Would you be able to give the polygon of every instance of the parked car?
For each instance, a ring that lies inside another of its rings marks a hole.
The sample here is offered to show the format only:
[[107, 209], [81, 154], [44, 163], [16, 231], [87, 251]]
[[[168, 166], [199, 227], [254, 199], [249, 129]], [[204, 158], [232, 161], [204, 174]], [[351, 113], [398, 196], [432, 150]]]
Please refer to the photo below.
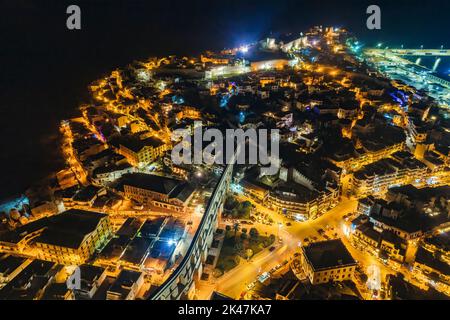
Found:
[[257, 283], [253, 282], [247, 285], [247, 289], [250, 290], [255, 287], [255, 284]]

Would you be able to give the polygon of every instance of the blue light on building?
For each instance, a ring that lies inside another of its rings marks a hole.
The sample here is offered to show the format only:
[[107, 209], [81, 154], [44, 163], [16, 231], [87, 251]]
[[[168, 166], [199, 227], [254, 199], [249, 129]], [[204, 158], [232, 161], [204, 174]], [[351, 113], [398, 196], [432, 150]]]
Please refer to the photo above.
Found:
[[239, 114], [239, 121], [241, 124], [245, 122], [246, 117], [244, 112], [241, 111]]
[[183, 97], [177, 95], [173, 95], [175, 96], [172, 96], [172, 103], [177, 104], [183, 104], [185, 102], [183, 98]]

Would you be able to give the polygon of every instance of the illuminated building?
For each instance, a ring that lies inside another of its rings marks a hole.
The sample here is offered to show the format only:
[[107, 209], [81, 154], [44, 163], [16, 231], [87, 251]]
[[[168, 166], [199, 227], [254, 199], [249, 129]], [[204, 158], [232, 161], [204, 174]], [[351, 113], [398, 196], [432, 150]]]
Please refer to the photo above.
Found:
[[184, 106], [182, 110], [177, 113], [176, 114], [175, 116], [178, 122], [184, 119], [191, 119], [196, 120], [201, 119], [201, 115], [200, 111], [195, 108], [186, 106]]
[[245, 178], [240, 181], [240, 184], [245, 195], [250, 197], [255, 200], [261, 203], [263, 203], [267, 200], [269, 193], [269, 187], [252, 179], [247, 179]]
[[[330, 180], [323, 180], [321, 168], [315, 167], [311, 169], [302, 166], [298, 160], [297, 167], [288, 168], [282, 167], [278, 175], [269, 177], [267, 176], [256, 178], [255, 171], [250, 173], [240, 181], [243, 193], [258, 202], [294, 220], [303, 221], [310, 219], [315, 219], [332, 207], [339, 201], [340, 192], [340, 188]], [[318, 176], [312, 175], [310, 171], [317, 171]]]
[[305, 220], [317, 218], [338, 201], [340, 192], [338, 188], [328, 188], [321, 191], [311, 190], [301, 185], [297, 185], [290, 184], [285, 186], [279, 186], [274, 190], [270, 192], [266, 203], [273, 209], [295, 220]]
[[418, 119], [413, 118], [408, 120], [408, 129], [411, 137], [415, 144], [421, 144], [425, 143], [428, 133], [429, 128], [428, 127], [424, 122]]
[[205, 79], [214, 79], [227, 76], [243, 74], [251, 71], [250, 67], [245, 66], [241, 65], [224, 65], [220, 66], [212, 67], [205, 71]]
[[[440, 230], [437, 234], [427, 237], [422, 240], [421, 246], [428, 251], [435, 255], [439, 255], [442, 260], [450, 264], [450, 231], [446, 231]], [[446, 227], [444, 226], [443, 230]]]
[[29, 244], [32, 239], [39, 235], [46, 226], [50, 218], [41, 218], [13, 230], [0, 234], [0, 252], [17, 253], [22, 253], [28, 251], [30, 248]]
[[365, 127], [355, 135], [354, 142], [348, 140], [338, 149], [329, 155], [327, 158], [337, 166], [348, 172], [353, 172], [364, 166], [385, 158], [398, 151], [402, 151], [404, 149], [406, 137], [402, 129], [397, 127], [380, 125], [373, 127], [367, 124], [367, 128]]
[[398, 236], [394, 233], [386, 230], [381, 233], [381, 239], [379, 248], [380, 250], [380, 258], [385, 258], [384, 256], [389, 258], [398, 263], [400, 263], [396, 265], [398, 266], [404, 262], [407, 248], [408, 246], [407, 242]]
[[361, 197], [372, 194], [382, 194], [386, 192], [388, 188], [395, 186], [421, 182], [421, 179], [427, 175], [427, 166], [408, 153], [404, 152], [397, 152], [390, 158], [383, 159], [367, 165], [353, 174], [352, 183], [351, 187], [354, 195]]
[[227, 65], [231, 61], [231, 57], [227, 56], [220, 55], [216, 55], [210, 52], [205, 55], [202, 54], [200, 57], [201, 62], [205, 64], [206, 63], [211, 63], [217, 65]]
[[189, 184], [183, 181], [165, 177], [140, 173], [124, 174], [121, 184], [123, 187], [123, 192], [126, 197], [137, 201], [143, 204], [152, 205], [164, 209], [171, 210], [177, 212], [184, 212], [188, 201], [193, 194], [194, 188]]
[[168, 149], [168, 145], [162, 141], [153, 137], [142, 140], [135, 140], [135, 139], [124, 142], [120, 144], [119, 153], [126, 157], [127, 161], [133, 166], [138, 167], [150, 163], [154, 161], [159, 157], [163, 155]]
[[80, 288], [75, 289], [76, 298], [80, 297], [86, 299], [92, 299], [99, 288], [107, 276], [106, 269], [101, 267], [87, 264], [83, 264], [79, 266], [80, 279], [81, 281]]
[[57, 263], [35, 259], [29, 264], [15, 277], [0, 290], [0, 300], [37, 300], [41, 299], [46, 287], [50, 284], [56, 272], [58, 267]]
[[144, 283], [144, 274], [142, 273], [129, 270], [122, 270], [117, 278], [108, 290], [107, 293], [107, 300], [134, 300], [137, 294]]
[[250, 67], [252, 71], [256, 71], [272, 69], [276, 69], [280, 70], [289, 65], [289, 60], [287, 59], [274, 59], [272, 60], [260, 60], [252, 61], [250, 65]]
[[44, 292], [42, 295], [41, 299], [44, 300], [75, 300], [75, 296], [73, 290], [67, 287], [67, 285], [65, 282], [61, 283], [52, 282], [46, 287]]
[[136, 169], [126, 162], [125, 164], [115, 165], [109, 165], [96, 168], [93, 170], [92, 179], [95, 184], [104, 186], [118, 179], [125, 174], [134, 172]]
[[105, 244], [112, 232], [109, 216], [106, 214], [80, 210], [72, 209], [50, 218], [47, 225], [34, 240], [34, 246], [37, 252], [37, 256], [41, 259], [49, 261], [53, 261], [62, 264], [81, 264], [88, 260], [96, 250]]
[[15, 209], [21, 211], [26, 211], [28, 208], [29, 210], [30, 202], [27, 196], [23, 195], [19, 195], [17, 196], [8, 198], [0, 200], [0, 212], [4, 212], [9, 214], [10, 211]]
[[125, 268], [133, 270], [140, 271], [142, 266], [146, 259], [149, 253], [154, 241], [152, 238], [134, 237], [128, 244], [120, 259], [120, 264], [124, 266]]
[[71, 200], [71, 204], [69, 206], [69, 203], [65, 203], [66, 208], [67, 207], [78, 207], [87, 209], [88, 208], [92, 207], [95, 201], [99, 196], [107, 194], [106, 193], [106, 189], [92, 185], [83, 188], [76, 192], [74, 196], [73, 196]]
[[386, 298], [393, 300], [448, 300], [447, 296], [439, 292], [435, 289], [433, 287], [429, 287], [425, 290], [416, 286], [405, 280], [404, 274], [398, 273], [396, 274], [388, 274], [386, 277], [386, 284], [385, 288], [386, 294]]
[[22, 257], [6, 254], [0, 254], [0, 289], [5, 284], [12, 280], [15, 277], [27, 266], [31, 263], [32, 260]]
[[166, 271], [168, 266], [174, 262], [175, 252], [177, 246], [176, 242], [156, 240], [154, 244], [149, 255], [144, 263], [144, 268], [157, 274], [162, 275]]
[[427, 283], [428, 286], [432, 286], [439, 291], [443, 292], [448, 295], [450, 295], [450, 267], [449, 263], [441, 260], [439, 255], [435, 255], [422, 247], [419, 247], [416, 256], [413, 267], [413, 273], [420, 279], [424, 279]]
[[262, 87], [266, 86], [268, 84], [272, 84], [276, 82], [276, 80], [275, 76], [262, 76], [264, 77], [260, 77], [259, 81]]
[[76, 175], [71, 168], [67, 168], [69, 169], [64, 169], [60, 171], [56, 174], [56, 176], [59, 186], [60, 186], [64, 189], [72, 187], [78, 184], [77, 178]]
[[[369, 223], [364, 223], [366, 224], [362, 224], [355, 227], [352, 233], [352, 236], [359, 241], [364, 245], [369, 246], [373, 248], [378, 248], [380, 242], [381, 234], [381, 233], [373, 229], [373, 225]], [[353, 222], [352, 225], [353, 227]]]
[[63, 207], [64, 209], [63, 203], [60, 201], [55, 202], [53, 201], [44, 201], [46, 202], [41, 202], [36, 204], [31, 210], [32, 216], [36, 218], [41, 218], [46, 216], [50, 216], [59, 213], [64, 210]]
[[316, 242], [302, 248], [300, 259], [302, 267], [311, 284], [318, 284], [330, 282], [336, 282], [348, 280], [352, 280], [355, 269], [357, 264], [340, 239], [327, 241]]

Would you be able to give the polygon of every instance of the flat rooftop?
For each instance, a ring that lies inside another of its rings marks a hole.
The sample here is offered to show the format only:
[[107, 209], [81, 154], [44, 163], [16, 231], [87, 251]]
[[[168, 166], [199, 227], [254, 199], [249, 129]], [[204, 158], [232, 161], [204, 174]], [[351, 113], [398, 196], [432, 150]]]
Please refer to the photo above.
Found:
[[312, 266], [315, 271], [329, 269], [338, 267], [351, 266], [356, 265], [356, 261], [355, 261], [340, 239], [335, 239], [337, 240], [332, 240], [313, 243], [303, 248], [303, 252], [305, 256]]

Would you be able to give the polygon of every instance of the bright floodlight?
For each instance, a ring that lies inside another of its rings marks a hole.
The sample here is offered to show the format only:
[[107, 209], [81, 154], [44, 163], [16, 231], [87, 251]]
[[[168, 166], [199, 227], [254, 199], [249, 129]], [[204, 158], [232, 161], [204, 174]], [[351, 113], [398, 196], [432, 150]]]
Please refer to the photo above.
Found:
[[242, 46], [239, 48], [239, 52], [240, 51], [243, 53], [247, 53], [249, 49], [248, 46]]

